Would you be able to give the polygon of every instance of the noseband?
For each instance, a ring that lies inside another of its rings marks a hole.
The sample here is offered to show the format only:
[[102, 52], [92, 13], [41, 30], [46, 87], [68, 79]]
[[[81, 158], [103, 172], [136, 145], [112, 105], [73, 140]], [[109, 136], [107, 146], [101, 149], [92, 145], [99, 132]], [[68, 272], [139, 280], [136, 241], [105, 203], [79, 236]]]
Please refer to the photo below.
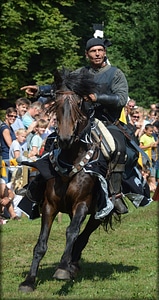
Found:
[[55, 94], [61, 94], [72, 95], [76, 93], [72, 91], [63, 91], [57, 90]]

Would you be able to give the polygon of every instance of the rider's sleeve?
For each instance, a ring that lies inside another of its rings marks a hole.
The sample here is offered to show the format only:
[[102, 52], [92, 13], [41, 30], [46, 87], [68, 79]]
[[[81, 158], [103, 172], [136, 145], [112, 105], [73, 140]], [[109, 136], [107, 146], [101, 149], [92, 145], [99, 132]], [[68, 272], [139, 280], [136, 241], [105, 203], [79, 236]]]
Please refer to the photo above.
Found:
[[36, 94], [36, 96], [40, 96], [44, 97], [48, 96], [52, 96], [54, 91], [53, 90], [53, 86], [51, 85], [41, 85], [43, 86], [38, 86], [38, 90]]
[[118, 107], [123, 107], [126, 105], [128, 98], [128, 86], [127, 81], [123, 72], [119, 69], [117, 69], [115, 73], [114, 77], [112, 81], [111, 88], [111, 93], [109, 94], [96, 94], [97, 98], [97, 103], [99, 103], [107, 107], [107, 106]]

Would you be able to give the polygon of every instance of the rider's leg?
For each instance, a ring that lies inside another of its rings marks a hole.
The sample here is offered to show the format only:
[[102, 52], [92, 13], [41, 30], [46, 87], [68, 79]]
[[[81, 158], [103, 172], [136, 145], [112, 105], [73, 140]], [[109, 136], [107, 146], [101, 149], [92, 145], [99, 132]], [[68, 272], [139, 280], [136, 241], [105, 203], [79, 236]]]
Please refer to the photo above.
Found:
[[122, 200], [121, 191], [122, 173], [123, 172], [113, 172], [111, 175], [109, 182], [109, 187], [110, 193], [112, 196], [112, 201], [114, 204], [115, 209], [118, 214], [123, 214], [128, 213], [128, 209], [123, 199]]
[[125, 138], [123, 134], [116, 126], [112, 125], [113, 126], [108, 126], [108, 128], [111, 133], [116, 141], [117, 149], [113, 155], [114, 158], [111, 163], [112, 167], [110, 168], [113, 170], [110, 177], [109, 182], [109, 191], [111, 196], [112, 194], [112, 201], [113, 201], [116, 212], [120, 214], [128, 213], [128, 209], [124, 201], [121, 196], [116, 196], [121, 193], [122, 177], [124, 170], [125, 172], [126, 153]]

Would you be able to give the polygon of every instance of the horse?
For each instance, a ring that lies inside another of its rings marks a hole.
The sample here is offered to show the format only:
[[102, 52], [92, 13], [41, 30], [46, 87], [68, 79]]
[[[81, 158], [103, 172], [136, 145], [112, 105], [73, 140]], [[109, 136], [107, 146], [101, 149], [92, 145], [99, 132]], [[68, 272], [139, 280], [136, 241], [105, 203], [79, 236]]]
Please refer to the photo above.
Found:
[[[107, 231], [109, 224], [112, 228], [113, 211], [102, 221], [94, 218], [97, 207], [97, 194], [99, 194], [99, 181], [97, 176], [92, 172], [87, 172], [86, 167], [98, 161], [101, 150], [99, 141], [95, 141], [91, 136], [91, 122], [87, 112], [88, 111], [86, 102], [84, 101], [84, 97], [89, 94], [95, 92], [97, 88], [91, 75], [85, 71], [77, 74], [64, 69], [63, 71], [57, 71], [54, 76], [55, 88], [54, 102], [50, 110], [52, 112], [56, 112], [57, 118], [57, 137], [58, 147], [50, 153], [50, 159], [54, 168], [57, 173], [57, 177], [47, 180], [42, 208], [41, 229], [37, 243], [34, 248], [32, 261], [30, 270], [25, 280], [19, 286], [19, 291], [26, 292], [33, 292], [35, 288], [35, 282], [40, 262], [47, 250], [47, 243], [52, 225], [56, 215], [60, 212], [68, 214], [70, 218], [70, 223], [66, 230], [66, 246], [57, 268], [53, 276], [55, 279], [68, 280], [75, 278], [80, 268], [79, 263], [81, 257], [82, 251], [87, 244], [90, 235], [94, 231], [102, 224]], [[81, 226], [87, 215], [90, 215], [84, 230], [80, 233]]]

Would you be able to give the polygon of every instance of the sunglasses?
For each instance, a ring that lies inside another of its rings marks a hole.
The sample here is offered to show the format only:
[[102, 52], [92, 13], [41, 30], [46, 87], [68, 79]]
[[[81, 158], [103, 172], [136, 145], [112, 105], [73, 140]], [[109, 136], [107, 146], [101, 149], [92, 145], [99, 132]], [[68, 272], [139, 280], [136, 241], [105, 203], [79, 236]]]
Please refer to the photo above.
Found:
[[15, 118], [17, 118], [17, 116], [13, 115], [8, 115], [8, 117]]
[[131, 116], [134, 118], [139, 119], [139, 116]]

